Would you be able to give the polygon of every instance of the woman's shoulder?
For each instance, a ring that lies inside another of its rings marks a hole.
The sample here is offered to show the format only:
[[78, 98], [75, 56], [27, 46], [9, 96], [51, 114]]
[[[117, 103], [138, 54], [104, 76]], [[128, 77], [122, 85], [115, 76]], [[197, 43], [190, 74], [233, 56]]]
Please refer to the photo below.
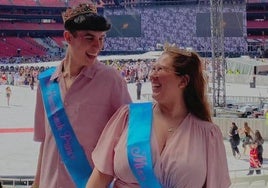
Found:
[[220, 131], [220, 127], [216, 124], [212, 122], [208, 121], [202, 120], [201, 119], [197, 117], [192, 114], [190, 114], [190, 118], [193, 123], [194, 123], [195, 127], [199, 127], [197, 128], [201, 129], [207, 133], [212, 134], [218, 134]]
[[215, 126], [218, 126], [212, 122], [204, 120], [201, 119], [190, 113], [189, 116], [192, 121], [197, 125], [201, 127], [207, 128], [209, 129]]

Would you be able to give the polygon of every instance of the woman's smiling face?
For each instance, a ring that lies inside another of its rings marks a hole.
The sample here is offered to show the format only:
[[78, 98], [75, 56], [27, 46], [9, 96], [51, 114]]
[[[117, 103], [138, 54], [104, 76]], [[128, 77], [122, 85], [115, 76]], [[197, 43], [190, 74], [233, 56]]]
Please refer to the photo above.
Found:
[[178, 89], [179, 79], [180, 76], [177, 75], [172, 65], [173, 65], [173, 58], [169, 55], [167, 53], [163, 53], [159, 58], [155, 64], [153, 64], [150, 73], [149, 77], [151, 82], [152, 88], [152, 96], [155, 100], [159, 102], [160, 100], [171, 99], [170, 97], [176, 96], [176, 93]]

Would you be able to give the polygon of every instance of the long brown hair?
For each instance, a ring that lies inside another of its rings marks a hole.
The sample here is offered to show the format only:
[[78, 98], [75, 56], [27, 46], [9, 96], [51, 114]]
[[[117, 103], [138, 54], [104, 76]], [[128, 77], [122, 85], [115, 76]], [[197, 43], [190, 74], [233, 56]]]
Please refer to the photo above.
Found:
[[256, 130], [255, 133], [255, 139], [258, 140], [263, 140], [263, 139], [259, 130]]
[[207, 83], [203, 71], [201, 59], [197, 53], [177, 48], [176, 46], [166, 45], [165, 48], [164, 53], [167, 53], [174, 59], [173, 66], [177, 75], [181, 76], [188, 75], [190, 79], [188, 85], [184, 91], [184, 98], [186, 105], [187, 109], [193, 114], [199, 118], [206, 121], [212, 121], [211, 116], [210, 106], [206, 94], [206, 89]]
[[249, 133], [250, 134], [251, 129], [248, 124], [248, 122], [244, 122], [244, 127], [245, 131]]

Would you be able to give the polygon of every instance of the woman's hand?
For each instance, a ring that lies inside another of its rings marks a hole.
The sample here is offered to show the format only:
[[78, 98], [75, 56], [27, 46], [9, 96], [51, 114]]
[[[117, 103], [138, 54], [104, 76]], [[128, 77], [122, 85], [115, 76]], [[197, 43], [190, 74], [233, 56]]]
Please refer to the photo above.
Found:
[[87, 183], [86, 188], [107, 188], [109, 186], [113, 179], [113, 176], [108, 175], [103, 173], [98, 170], [99, 169], [94, 168], [94, 169]]

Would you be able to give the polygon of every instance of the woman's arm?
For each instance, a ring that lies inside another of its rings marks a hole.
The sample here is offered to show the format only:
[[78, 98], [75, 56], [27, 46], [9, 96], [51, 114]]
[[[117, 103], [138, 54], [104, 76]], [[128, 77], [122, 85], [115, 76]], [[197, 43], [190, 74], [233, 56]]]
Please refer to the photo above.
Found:
[[237, 132], [238, 130], [238, 134], [244, 134], [245, 133], [243, 128], [238, 128]]
[[249, 135], [250, 134], [252, 133], [253, 137], [254, 135], [255, 134], [251, 128], [250, 129]]
[[231, 128], [228, 133], [228, 134], [231, 138], [233, 135], [233, 128]]
[[86, 188], [107, 188], [109, 186], [113, 179], [113, 176], [105, 174], [104, 174], [97, 169], [95, 167], [87, 183]]

